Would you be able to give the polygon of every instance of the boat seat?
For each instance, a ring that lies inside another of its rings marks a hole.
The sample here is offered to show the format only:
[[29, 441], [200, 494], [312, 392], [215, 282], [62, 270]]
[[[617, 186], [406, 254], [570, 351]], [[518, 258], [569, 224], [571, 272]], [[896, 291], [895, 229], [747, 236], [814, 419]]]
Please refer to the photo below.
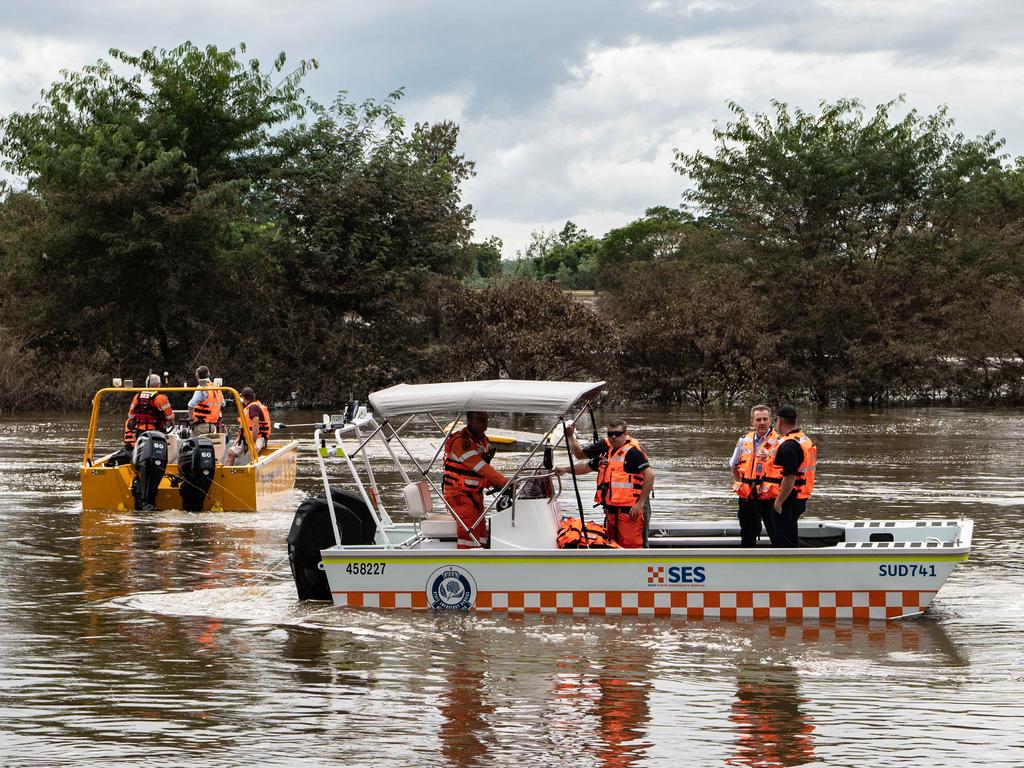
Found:
[[422, 536], [444, 540], [449, 539], [453, 540], [457, 538], [457, 524], [450, 514], [446, 513], [436, 513], [427, 515], [420, 523], [420, 529]]
[[423, 519], [429, 517], [433, 511], [433, 501], [427, 481], [422, 481], [408, 483], [403, 489], [403, 494], [409, 514], [415, 519]]

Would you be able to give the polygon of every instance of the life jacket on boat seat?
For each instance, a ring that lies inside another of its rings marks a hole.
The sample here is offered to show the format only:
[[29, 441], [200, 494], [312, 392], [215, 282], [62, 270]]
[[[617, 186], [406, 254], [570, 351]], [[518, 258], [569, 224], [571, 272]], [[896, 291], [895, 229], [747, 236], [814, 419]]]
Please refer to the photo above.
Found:
[[610, 440], [604, 439], [607, 460], [599, 466], [594, 504], [621, 507], [631, 507], [640, 497], [643, 484], [643, 473], [630, 473], [625, 471], [625, 457], [631, 448], [636, 448], [647, 458], [646, 452], [635, 438], [629, 437], [624, 445], [616, 449], [612, 447]]
[[752, 497], [764, 498], [758, 490], [758, 488], [766, 474], [766, 467], [775, 444], [779, 437], [778, 433], [771, 429], [766, 434], [755, 451], [755, 443], [756, 433], [752, 431], [747, 433], [741, 440], [741, 454], [736, 469], [740, 476], [740, 480], [733, 483], [733, 491], [742, 499], [748, 499]]
[[774, 463], [779, 450], [784, 443], [791, 440], [799, 442], [803, 452], [803, 460], [798, 470], [794, 486], [793, 496], [798, 499], [805, 499], [809, 498], [814, 488], [817, 462], [817, 448], [813, 441], [800, 430], [795, 430], [781, 437], [773, 447], [765, 467], [765, 475], [760, 489], [759, 498], [774, 499], [778, 497], [782, 476], [782, 468]]
[[608, 537], [604, 526], [593, 522], [586, 522], [586, 539], [584, 536], [580, 518], [568, 518], [561, 521], [560, 527], [556, 539], [557, 546], [561, 549], [594, 548], [622, 548]]

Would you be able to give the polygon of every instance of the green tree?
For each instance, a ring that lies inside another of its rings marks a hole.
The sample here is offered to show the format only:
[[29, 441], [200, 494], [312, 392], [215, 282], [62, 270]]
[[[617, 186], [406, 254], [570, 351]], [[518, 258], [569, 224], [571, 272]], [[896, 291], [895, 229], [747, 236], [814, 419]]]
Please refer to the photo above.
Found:
[[275, 161], [265, 147], [270, 129], [302, 114], [306, 106], [299, 82], [314, 62], [303, 61], [289, 73], [282, 53], [267, 72], [257, 60], [243, 61], [237, 57], [245, 48], [223, 50], [186, 43], [172, 50], [150, 49], [136, 56], [112, 49], [110, 58], [64, 76], [43, 93], [42, 102], [26, 113], [14, 113], [0, 120], [0, 145], [5, 169], [25, 180], [25, 191], [7, 195], [3, 249], [8, 264], [16, 264], [20, 282], [34, 295], [50, 295], [54, 300], [40, 303], [29, 330], [39, 346], [54, 353], [83, 346], [107, 348], [116, 363], [173, 368], [187, 363], [205, 334], [196, 318], [209, 318], [234, 299], [219, 292], [227, 271], [238, 267], [229, 258], [262, 232], [252, 213], [258, 183]]

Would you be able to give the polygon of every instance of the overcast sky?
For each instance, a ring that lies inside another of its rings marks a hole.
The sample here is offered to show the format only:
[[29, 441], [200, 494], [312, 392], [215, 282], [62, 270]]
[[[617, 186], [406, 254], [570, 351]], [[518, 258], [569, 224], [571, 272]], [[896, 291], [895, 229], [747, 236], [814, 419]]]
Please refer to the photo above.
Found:
[[356, 100], [381, 97], [402, 86], [407, 95], [398, 109], [411, 121], [452, 119], [461, 125], [461, 149], [476, 165], [478, 176], [465, 186], [465, 199], [476, 208], [476, 237], [500, 236], [509, 257], [528, 242], [531, 230], [560, 228], [569, 218], [596, 235], [635, 219], [653, 205], [677, 206], [686, 181], [670, 168], [674, 150], [710, 149], [714, 122], [728, 120], [727, 101], [735, 101], [749, 111], [764, 111], [772, 98], [812, 111], [822, 99], [857, 97], [870, 107], [905, 93], [908, 105], [928, 113], [947, 103], [960, 131], [972, 137], [992, 130], [1006, 139], [1009, 155], [1024, 154], [1021, 108], [1024, 103], [1024, 3], [1006, 0], [872, 2], [847, 0], [789, 1], [725, 0], [632, 2], [604, 0], [458, 0], [422, 2], [323, 0], [219, 0], [158, 2], [98, 0], [70, 2], [5, 0], [0, 6], [0, 112], [28, 109], [62, 68], [78, 69], [116, 47], [135, 52], [150, 47], [172, 47], [185, 40], [228, 48], [240, 42], [267, 64], [282, 50], [293, 60], [315, 56], [321, 66], [304, 81], [309, 95], [327, 102], [342, 88]]

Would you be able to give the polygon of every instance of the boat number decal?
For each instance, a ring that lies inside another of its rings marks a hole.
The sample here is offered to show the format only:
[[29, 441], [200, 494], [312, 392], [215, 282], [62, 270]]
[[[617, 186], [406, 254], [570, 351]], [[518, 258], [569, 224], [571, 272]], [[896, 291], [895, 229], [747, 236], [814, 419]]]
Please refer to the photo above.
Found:
[[883, 564], [879, 566], [879, 575], [883, 577], [937, 577], [936, 565], [901, 564], [899, 565]]
[[471, 574], [463, 568], [453, 565], [447, 565], [433, 572], [427, 580], [426, 591], [429, 606], [435, 610], [466, 611], [470, 610], [475, 603], [477, 589], [475, 582]]
[[385, 572], [386, 563], [380, 562], [360, 562], [356, 563], [348, 563], [344, 571], [351, 575], [381, 575]]
[[700, 584], [704, 583], [706, 579], [706, 570], [704, 566], [647, 566], [647, 582], [649, 586]]

